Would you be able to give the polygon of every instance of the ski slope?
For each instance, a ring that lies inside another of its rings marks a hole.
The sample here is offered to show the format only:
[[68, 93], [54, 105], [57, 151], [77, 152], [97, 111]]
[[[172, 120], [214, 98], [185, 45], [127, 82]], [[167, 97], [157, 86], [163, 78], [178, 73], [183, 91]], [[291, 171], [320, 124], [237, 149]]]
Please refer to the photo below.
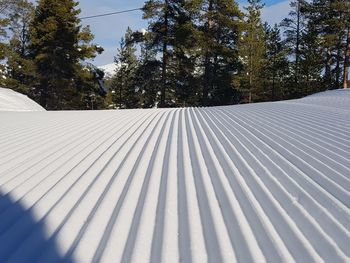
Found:
[[44, 111], [45, 109], [41, 107], [41, 106], [24, 95], [9, 89], [1, 88], [0, 86], [0, 111]]
[[350, 91], [329, 91], [298, 100], [247, 105], [205, 108], [62, 112], [0, 112], [0, 262], [228, 262], [350, 262]]

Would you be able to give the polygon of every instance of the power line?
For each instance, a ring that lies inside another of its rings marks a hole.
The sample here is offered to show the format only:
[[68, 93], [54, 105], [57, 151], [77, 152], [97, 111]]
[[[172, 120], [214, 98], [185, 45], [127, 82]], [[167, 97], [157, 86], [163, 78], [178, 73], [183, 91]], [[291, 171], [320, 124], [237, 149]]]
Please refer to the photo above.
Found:
[[134, 8], [136, 9], [132, 9], [120, 11], [108, 13], [100, 14], [98, 15], [88, 16], [80, 18], [81, 20], [93, 18], [108, 16], [118, 14], [131, 12], [139, 10], [142, 10], [142, 8]]

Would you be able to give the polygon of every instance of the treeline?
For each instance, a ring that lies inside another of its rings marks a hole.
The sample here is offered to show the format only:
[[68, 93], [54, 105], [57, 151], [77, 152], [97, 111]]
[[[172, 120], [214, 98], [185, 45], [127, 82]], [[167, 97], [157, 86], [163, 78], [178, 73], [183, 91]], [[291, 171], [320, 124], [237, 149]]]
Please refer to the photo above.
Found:
[[[327, 89], [347, 88], [348, 79], [350, 44], [350, 3], [346, 0], [315, 0], [307, 2], [302, 0], [291, 2], [291, 13], [280, 24], [270, 25], [261, 22], [261, 12], [263, 5], [260, 0], [249, 0], [243, 11], [233, 0], [194, 0], [190, 1], [172, 0], [148, 0], [143, 7], [144, 17], [148, 22], [148, 30], [144, 32], [133, 32], [128, 29], [118, 51], [115, 61], [118, 68], [111, 85], [114, 92], [112, 98], [115, 107], [127, 108], [159, 106], [163, 107], [206, 106], [268, 101], [297, 98]], [[137, 56], [139, 46], [142, 55]]]
[[[78, 3], [71, 0], [39, 0], [36, 7], [28, 0], [0, 0], [0, 87], [9, 88], [26, 94], [47, 109], [51, 110], [64, 109], [87, 109], [91, 107], [92, 96], [97, 87], [94, 80], [96, 75], [84, 60], [93, 58], [104, 50], [100, 47], [92, 43], [93, 37], [88, 27], [82, 27], [78, 16], [80, 11], [77, 7]], [[103, 107], [104, 103], [101, 98], [94, 103]]]
[[350, 51], [350, 2], [346, 0], [301, 0], [291, 1], [291, 13], [280, 24], [270, 25], [261, 21], [263, 3], [259, 0], [249, 0], [243, 11], [234, 0], [146, 0], [143, 10], [143, 18], [149, 23], [146, 31], [133, 31], [129, 28], [120, 43], [115, 59], [117, 70], [108, 83], [110, 91], [106, 98], [96, 96], [95, 73], [88, 70], [82, 61], [92, 58], [102, 51], [100, 47], [91, 43], [93, 37], [89, 29], [81, 27], [76, 2], [71, 0], [56, 1], [52, 0], [40, 0], [35, 8], [25, 0], [1, 0], [0, 38], [0, 60], [3, 59], [0, 85], [24, 92], [49, 109], [124, 108], [207, 106], [269, 101], [296, 98], [327, 89], [347, 88]]

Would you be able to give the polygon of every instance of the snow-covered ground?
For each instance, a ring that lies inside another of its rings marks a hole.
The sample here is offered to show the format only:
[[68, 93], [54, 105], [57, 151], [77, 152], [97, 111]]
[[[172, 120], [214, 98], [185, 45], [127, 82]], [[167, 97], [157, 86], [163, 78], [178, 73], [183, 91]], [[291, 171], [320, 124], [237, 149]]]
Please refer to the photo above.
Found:
[[105, 72], [105, 76], [106, 78], [110, 78], [116, 73], [117, 67], [116, 63], [109, 63], [111, 64], [102, 65], [104, 66], [99, 66], [99, 69], [103, 70]]
[[208, 108], [130, 110], [70, 112], [0, 112], [0, 262], [150, 262], [324, 262], [350, 262], [350, 91], [329, 91], [294, 101]]
[[26, 96], [9, 89], [1, 88], [0, 86], [0, 111], [44, 111], [45, 109], [43, 108], [38, 104], [30, 99]]

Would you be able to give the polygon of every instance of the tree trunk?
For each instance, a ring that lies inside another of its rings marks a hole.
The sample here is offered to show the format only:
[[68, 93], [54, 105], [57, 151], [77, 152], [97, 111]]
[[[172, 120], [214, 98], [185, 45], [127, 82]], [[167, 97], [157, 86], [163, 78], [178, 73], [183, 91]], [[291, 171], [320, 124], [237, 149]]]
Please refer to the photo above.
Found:
[[[253, 59], [253, 50], [251, 43], [249, 45], [249, 72], [248, 70], [249, 78], [249, 103], [252, 103], [253, 81]], [[254, 92], [256, 92], [255, 89]], [[251, 31], [252, 33], [252, 28]]]
[[343, 82], [343, 88], [346, 89], [348, 88], [348, 78], [350, 62], [350, 25], [348, 28], [347, 38], [347, 42], [345, 55], [344, 66], [344, 72], [343, 77], [344, 75]]
[[[300, 22], [301, 16], [300, 5], [300, 1], [298, 0], [297, 3], [297, 15], [296, 36], [295, 56], [295, 84], [298, 90], [299, 74], [299, 69], [300, 51]], [[296, 91], [299, 92], [299, 91], [300, 90]]]
[[205, 66], [203, 82], [202, 101], [202, 105], [205, 106], [208, 104], [208, 95], [210, 83], [210, 59], [209, 52], [206, 52], [205, 59], [204, 64], [205, 62]]
[[328, 49], [327, 52], [326, 62], [325, 69], [325, 83], [327, 91], [329, 88], [330, 90], [332, 80], [331, 71], [331, 67], [332, 55], [330, 49]]
[[40, 104], [43, 108], [48, 109], [48, 81], [45, 79], [40, 82]]
[[276, 53], [277, 53], [275, 49], [274, 52], [272, 59], [272, 85], [271, 96], [271, 100], [274, 101], [276, 100], [276, 96], [275, 79], [277, 74], [276, 65]]
[[162, 51], [162, 56], [163, 54], [162, 61], [162, 83], [161, 92], [160, 107], [165, 107], [166, 90], [167, 82], [167, 73], [168, 51], [168, 25], [168, 11], [169, 13], [168, 6], [168, 0], [166, 0], [165, 3], [164, 22], [164, 29], [165, 27]]
[[276, 92], [275, 81], [275, 77], [276, 73], [274, 72], [273, 71], [272, 82], [272, 101], [275, 101], [276, 99]]
[[338, 89], [340, 84], [340, 76], [341, 68], [340, 70], [341, 53], [341, 46], [339, 45], [337, 49], [336, 68], [335, 66], [335, 84], [333, 88], [336, 89]]
[[119, 91], [119, 108], [122, 109], [122, 93], [123, 79], [121, 79], [121, 81]]
[[[208, 46], [208, 42], [212, 41], [211, 40], [211, 38], [207, 43], [206, 50], [205, 54], [204, 67], [205, 67], [204, 72], [203, 84], [202, 99], [202, 105], [207, 107], [208, 103], [208, 99], [209, 89], [211, 81], [211, 64], [210, 66], [211, 60], [211, 56], [210, 47]], [[208, 17], [208, 21], [207, 21], [205, 30], [206, 32], [206, 37], [209, 38], [211, 37], [210, 30], [211, 32], [212, 22], [210, 17], [210, 13], [213, 9], [213, 1], [211, 0], [209, 1], [208, 12], [209, 16]]]
[[[252, 70], [250, 65], [249, 75], [249, 103], [252, 103], [252, 87], [253, 83], [252, 76]], [[250, 59], [251, 61], [251, 56], [252, 57], [250, 54]], [[251, 64], [253, 62], [249, 63]]]
[[311, 91], [310, 84], [310, 77], [309, 70], [307, 70], [306, 73], [306, 92], [302, 95], [304, 96], [308, 95], [312, 93]]
[[[334, 89], [336, 89], [340, 88], [341, 82], [340, 78], [341, 72], [340, 64], [341, 64], [342, 57], [341, 55], [342, 51], [342, 47], [343, 33], [341, 32], [339, 32], [339, 34], [337, 46], [337, 55], [336, 60], [335, 75], [336, 73], [335, 80], [335, 85]], [[343, 17], [343, 13], [340, 13], [339, 18], [342, 24], [344, 21]]]

